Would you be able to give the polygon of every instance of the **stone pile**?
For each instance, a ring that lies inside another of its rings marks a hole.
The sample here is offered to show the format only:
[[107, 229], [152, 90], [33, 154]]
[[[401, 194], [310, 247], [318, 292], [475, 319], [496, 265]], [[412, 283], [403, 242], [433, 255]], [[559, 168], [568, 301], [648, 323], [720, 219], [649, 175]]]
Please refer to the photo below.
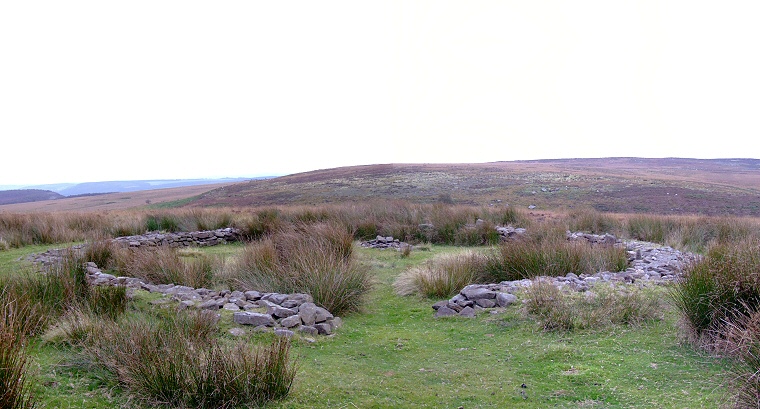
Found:
[[239, 241], [241, 237], [241, 233], [238, 229], [230, 228], [224, 228], [215, 230], [188, 232], [166, 233], [153, 232], [142, 235], [130, 236], [126, 236], [113, 239], [114, 242], [127, 246], [135, 248], [140, 247], [148, 247], [165, 246], [174, 247], [197, 246], [202, 247], [207, 246], [211, 246]]
[[391, 236], [386, 237], [378, 235], [376, 239], [372, 240], [364, 241], [360, 243], [361, 247], [366, 248], [372, 248], [385, 249], [389, 248], [400, 249], [406, 246], [410, 245], [397, 239]]
[[[599, 283], [634, 284], [661, 284], [677, 279], [685, 267], [699, 260], [699, 256], [692, 253], [678, 251], [670, 247], [656, 245], [652, 243], [637, 241], [627, 241], [619, 244], [625, 245], [629, 256], [629, 267], [623, 272], [599, 272], [591, 275], [570, 273], [561, 277], [541, 277], [542, 280], [550, 282], [560, 288], [566, 288], [578, 291], [586, 291]], [[524, 280], [506, 281], [495, 284], [473, 284], [462, 289], [460, 293], [448, 300], [441, 301], [433, 305], [436, 317], [455, 316], [474, 317], [476, 313], [490, 308], [505, 307], [516, 302], [517, 298], [514, 294], [532, 285], [533, 280], [525, 279]]]
[[177, 303], [177, 308], [182, 310], [192, 308], [204, 310], [223, 310], [233, 311], [233, 321], [240, 325], [253, 325], [257, 331], [273, 329], [280, 336], [292, 336], [296, 331], [309, 335], [330, 335], [342, 324], [341, 319], [332, 315], [329, 311], [314, 304], [311, 296], [307, 294], [293, 294], [263, 293], [256, 291], [234, 291], [226, 290], [218, 291], [171, 284], [157, 285], [146, 283], [136, 278], [115, 276], [103, 272], [93, 262], [87, 264], [88, 281], [95, 286], [121, 285], [131, 289], [138, 289], [163, 294], [166, 298], [154, 301], [155, 304]]
[[500, 236], [501, 240], [515, 240], [519, 238], [526, 233], [526, 229], [522, 228], [515, 228], [510, 225], [506, 226], [497, 226], [496, 229]]
[[574, 232], [566, 231], [566, 237], [568, 241], [585, 241], [592, 245], [604, 245], [611, 246], [616, 244], [621, 243], [614, 235], [607, 233], [602, 235], [598, 235], [580, 232]]

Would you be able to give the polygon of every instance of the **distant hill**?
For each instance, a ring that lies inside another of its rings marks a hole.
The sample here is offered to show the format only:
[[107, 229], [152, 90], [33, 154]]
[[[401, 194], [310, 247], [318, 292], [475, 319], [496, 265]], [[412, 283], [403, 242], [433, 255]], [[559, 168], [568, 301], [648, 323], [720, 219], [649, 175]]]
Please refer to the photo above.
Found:
[[0, 191], [0, 205], [20, 203], [25, 203], [38, 201], [59, 199], [65, 197], [62, 195], [48, 190], [32, 189], [20, 189], [16, 190], [10, 190]]
[[232, 183], [245, 181], [250, 179], [238, 178], [225, 178], [221, 179], [190, 179], [168, 180], [141, 180], [119, 181], [88, 182], [65, 186], [56, 191], [62, 195], [69, 196], [98, 193], [106, 193], [129, 192], [180, 187], [205, 185], [221, 183]]
[[[153, 203], [183, 199], [227, 184], [250, 180], [250, 178], [222, 178], [218, 179], [145, 180], [91, 182], [76, 184], [64, 183], [60, 184], [38, 185], [29, 188], [0, 191], [0, 211], [65, 211], [76, 210], [113, 209], [142, 206]], [[16, 192], [38, 192], [36, 193], [18, 193]], [[147, 194], [147, 192], [159, 191], [156, 193]], [[134, 193], [129, 196], [123, 193]], [[268, 177], [260, 177], [256, 179], [264, 179]], [[32, 205], [38, 201], [40, 205]]]
[[56, 212], [68, 212], [72, 211], [81, 212], [117, 210], [144, 207], [176, 207], [191, 200], [201, 194], [213, 189], [228, 185], [230, 184], [212, 184], [148, 190], [132, 192], [81, 195], [58, 198], [54, 200], [46, 200], [31, 202], [0, 205], [0, 212], [17, 213]]
[[423, 203], [449, 202], [484, 206], [509, 205], [521, 207], [535, 206], [539, 209], [591, 207], [601, 211], [633, 213], [729, 215], [760, 216], [760, 159], [611, 158], [499, 162], [478, 164], [390, 164], [346, 167], [301, 173], [272, 179], [234, 184], [210, 191], [189, 202], [186, 206], [256, 206], [406, 200]]

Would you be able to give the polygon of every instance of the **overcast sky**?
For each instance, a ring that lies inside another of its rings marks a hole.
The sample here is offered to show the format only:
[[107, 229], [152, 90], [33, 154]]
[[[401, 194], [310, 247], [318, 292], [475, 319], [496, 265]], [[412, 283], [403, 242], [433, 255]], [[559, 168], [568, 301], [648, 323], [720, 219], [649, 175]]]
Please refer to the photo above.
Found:
[[442, 1], [141, 1], [23, 1], [0, 1], [0, 185], [138, 179], [201, 178], [282, 174], [356, 164], [480, 162], [527, 159], [624, 156], [717, 158], [724, 157], [760, 158], [760, 7], [759, 1], [583, 1]]

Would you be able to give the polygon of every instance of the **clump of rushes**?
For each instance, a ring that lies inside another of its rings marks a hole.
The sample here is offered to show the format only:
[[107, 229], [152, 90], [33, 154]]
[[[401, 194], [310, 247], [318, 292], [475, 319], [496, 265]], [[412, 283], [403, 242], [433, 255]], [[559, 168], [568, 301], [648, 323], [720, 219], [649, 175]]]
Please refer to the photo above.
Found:
[[600, 271], [623, 271], [628, 265], [626, 249], [612, 246], [592, 246], [586, 243], [574, 242], [569, 242], [563, 238], [556, 238], [549, 237], [536, 240], [523, 240], [505, 243], [499, 246], [497, 250], [490, 255], [487, 267], [487, 279], [492, 282], [501, 281], [507, 281], [544, 276], [561, 276], [571, 272], [577, 274], [594, 274]]
[[714, 345], [716, 340], [723, 337], [726, 323], [735, 321], [735, 318], [747, 315], [760, 305], [760, 244], [754, 240], [748, 240], [732, 245], [718, 245], [711, 248], [703, 260], [692, 265], [687, 268], [682, 279], [674, 286], [670, 294], [674, 304], [680, 313], [688, 337], [696, 343], [708, 348]]
[[736, 363], [731, 370], [731, 380], [729, 384], [729, 390], [731, 407], [738, 408], [755, 408], [760, 407], [760, 378], [758, 374], [760, 367], [760, 312], [756, 307], [745, 313], [736, 315], [734, 319], [724, 327], [723, 336], [718, 339], [717, 349], [736, 358]]
[[237, 288], [286, 293], [298, 292], [310, 294], [318, 304], [335, 314], [347, 313], [359, 310], [363, 302], [364, 297], [371, 287], [370, 276], [367, 267], [359, 264], [355, 257], [352, 232], [336, 224], [319, 223], [310, 225], [303, 224], [280, 230], [264, 240], [247, 245], [238, 259], [226, 273], [226, 281]]
[[170, 284], [183, 285], [197, 288], [208, 287], [213, 284], [215, 271], [219, 270], [221, 264], [219, 260], [211, 256], [200, 254], [195, 257], [182, 257], [176, 249], [168, 247], [156, 247], [136, 250], [122, 253], [118, 262], [119, 268], [124, 270], [129, 275], [156, 284]]
[[85, 265], [78, 254], [71, 252], [58, 263], [51, 266], [42, 273], [32, 273], [20, 274], [6, 280], [2, 285], [6, 292], [15, 299], [15, 303], [30, 306], [27, 310], [28, 329], [30, 333], [35, 334], [43, 332], [49, 324], [54, 322], [69, 311], [73, 309], [82, 308], [89, 310], [94, 314], [110, 317], [114, 319], [125, 311], [128, 301], [126, 288], [122, 286], [104, 287], [94, 287], [88, 284]]
[[115, 375], [121, 383], [125, 385], [136, 398], [151, 404], [161, 404], [179, 408], [204, 408], [211, 407], [228, 408], [241, 406], [252, 407], [287, 396], [289, 392], [296, 373], [296, 366], [290, 358], [290, 345], [288, 339], [275, 339], [270, 346], [256, 347], [243, 343], [232, 345], [223, 344], [207, 329], [216, 327], [216, 315], [200, 312], [187, 318], [178, 318], [181, 322], [167, 316], [168, 324], [153, 320], [140, 319], [121, 322], [101, 322], [84, 345], [85, 351], [94, 361]]
[[36, 325], [30, 320], [39, 319], [33, 310], [34, 307], [22, 300], [18, 300], [14, 295], [8, 292], [5, 286], [0, 286], [0, 408], [15, 409], [23, 409], [36, 407], [36, 403], [32, 392], [34, 388], [33, 380], [29, 374], [29, 358], [26, 351], [27, 337]]
[[462, 288], [469, 284], [482, 281], [484, 271], [487, 260], [484, 254], [472, 251], [440, 255], [420, 265], [407, 270], [400, 275], [393, 284], [396, 293], [403, 296], [415, 294], [420, 294], [427, 297], [443, 298], [452, 296], [459, 292]]

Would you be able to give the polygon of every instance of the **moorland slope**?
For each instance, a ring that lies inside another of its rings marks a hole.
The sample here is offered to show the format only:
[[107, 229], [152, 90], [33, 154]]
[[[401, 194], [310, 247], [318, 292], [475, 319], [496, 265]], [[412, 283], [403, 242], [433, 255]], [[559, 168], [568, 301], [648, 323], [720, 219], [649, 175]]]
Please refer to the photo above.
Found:
[[607, 212], [636, 213], [760, 216], [760, 159], [611, 158], [595, 159], [565, 159], [499, 162], [476, 164], [385, 164], [345, 167], [307, 172], [269, 179], [244, 182], [100, 195], [0, 206], [0, 212], [37, 212], [111, 210], [150, 206], [177, 207], [237, 207], [404, 200], [421, 203], [442, 202], [483, 206], [507, 204], [520, 207], [535, 206], [539, 209], [564, 209], [588, 207]]
[[377, 200], [406, 200], [425, 203], [446, 202], [485, 206], [498, 203], [524, 207], [533, 205], [539, 208], [592, 207], [601, 211], [670, 214], [686, 214], [760, 216], [760, 159], [687, 159], [601, 158], [500, 162], [477, 164], [392, 164], [346, 167], [301, 173], [268, 180], [248, 182], [225, 186], [208, 192], [189, 202], [187, 206], [260, 206], [284, 204], [309, 204]]

